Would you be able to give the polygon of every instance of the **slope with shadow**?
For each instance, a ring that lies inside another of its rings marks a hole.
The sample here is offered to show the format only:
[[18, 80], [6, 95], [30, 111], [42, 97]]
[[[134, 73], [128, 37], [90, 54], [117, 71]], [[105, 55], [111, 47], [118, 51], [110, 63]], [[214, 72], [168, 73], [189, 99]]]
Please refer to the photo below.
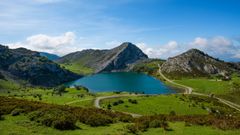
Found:
[[10, 49], [6, 46], [4, 46], [0, 45], [0, 70], [1, 70], [7, 73], [11, 76], [13, 76], [17, 78], [17, 79], [24, 80], [31, 84], [31, 85], [46, 86], [55, 86], [79, 78], [79, 76], [67, 70], [63, 69], [57, 64], [46, 58], [41, 56], [38, 52], [33, 51], [22, 48], [14, 49]]
[[125, 70], [129, 67], [128, 66], [134, 63], [139, 60], [147, 59], [149, 57], [141, 51], [137, 46], [131, 43], [127, 42], [126, 42], [115, 48], [108, 50], [96, 50], [90, 49], [72, 53], [65, 56], [57, 60], [58, 63], [63, 64], [72, 64], [77, 65], [80, 67], [85, 67], [93, 69], [94, 72], [102, 72], [107, 71], [105, 72], [114, 71], [120, 71]]
[[59, 59], [60, 57], [60, 56], [53, 54], [45, 52], [40, 52], [40, 55], [45, 57], [48, 58], [48, 59], [53, 61]]
[[173, 77], [182, 76], [208, 76], [214, 74], [225, 75], [230, 74], [235, 71], [237, 71], [237, 68], [230, 64], [218, 59], [212, 57], [199, 50], [195, 49], [191, 49], [186, 52], [177, 56], [170, 58], [163, 64], [161, 68], [163, 72]]

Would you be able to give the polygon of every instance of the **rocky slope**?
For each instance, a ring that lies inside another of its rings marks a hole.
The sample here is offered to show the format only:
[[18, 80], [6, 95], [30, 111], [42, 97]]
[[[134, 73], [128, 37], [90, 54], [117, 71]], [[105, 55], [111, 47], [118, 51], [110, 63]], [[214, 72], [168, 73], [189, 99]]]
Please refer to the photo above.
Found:
[[233, 71], [238, 70], [226, 62], [225, 62], [218, 59], [212, 57], [199, 50], [195, 49], [191, 49], [191, 50], [179, 55], [168, 59], [161, 67], [163, 72], [171, 76], [206, 76], [212, 74], [219, 74], [224, 75], [229, 74]]
[[126, 42], [115, 48], [108, 50], [96, 50], [90, 49], [72, 53], [65, 56], [56, 61], [61, 64], [73, 64], [90, 68], [94, 70], [95, 72], [112, 71], [119, 71], [126, 70], [128, 66], [134, 63], [139, 60], [147, 59], [149, 57], [141, 51], [138, 47], [131, 43], [127, 42]]
[[25, 80], [26, 81], [33, 85], [46, 86], [55, 86], [75, 79], [79, 77], [79, 76], [67, 70], [63, 69], [57, 64], [46, 58], [41, 56], [38, 52], [28, 50], [24, 48], [13, 49], [9, 49], [8, 47], [0, 45], [0, 70], [1, 70], [10, 74], [19, 79]]

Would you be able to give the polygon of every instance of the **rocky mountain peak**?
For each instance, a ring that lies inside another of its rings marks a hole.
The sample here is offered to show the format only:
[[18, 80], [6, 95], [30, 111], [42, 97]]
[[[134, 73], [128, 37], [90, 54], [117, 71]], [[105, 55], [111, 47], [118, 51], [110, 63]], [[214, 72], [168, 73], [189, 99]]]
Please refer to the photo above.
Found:
[[211, 74], [223, 74], [228, 73], [232, 71], [231, 67], [229, 67], [229, 64], [225, 63], [225, 62], [218, 59], [212, 57], [202, 51], [201, 51], [197, 49], [191, 49], [186, 52], [174, 57], [168, 59], [162, 66], [162, 71], [168, 74], [173, 76], [177, 74], [180, 75], [199, 76], [205, 76]]
[[79, 65], [93, 69], [95, 72], [112, 71], [118, 71], [125, 70], [128, 66], [128, 65], [133, 63], [139, 60], [148, 58], [148, 56], [141, 51], [137, 46], [129, 42], [124, 42], [119, 46], [112, 49], [106, 50], [84, 50], [82, 51], [69, 54], [59, 59], [58, 62], [62, 64], [66, 64], [71, 63], [69, 64], [74, 64], [74, 63]]

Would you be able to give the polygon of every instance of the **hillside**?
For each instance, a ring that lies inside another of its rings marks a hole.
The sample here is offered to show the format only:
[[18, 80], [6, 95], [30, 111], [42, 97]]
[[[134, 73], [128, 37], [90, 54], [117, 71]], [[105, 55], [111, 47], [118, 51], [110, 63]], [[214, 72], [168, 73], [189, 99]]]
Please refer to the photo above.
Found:
[[44, 52], [40, 52], [40, 55], [45, 57], [49, 59], [50, 60], [54, 60], [52, 61], [59, 59], [57, 58], [61, 58], [57, 55], [53, 54]]
[[41, 56], [40, 55], [39, 53], [34, 51], [28, 50], [24, 48], [13, 49], [9, 49], [8, 47], [0, 45], [0, 70], [4, 71], [5, 73], [3, 74], [9, 74], [8, 77], [13, 78], [16, 80], [18, 79], [23, 80], [33, 85], [46, 86], [55, 86], [75, 79], [79, 77], [79, 76], [67, 70], [63, 69], [57, 64], [46, 58]]
[[115, 48], [108, 50], [96, 50], [90, 49], [72, 53], [65, 56], [56, 61], [61, 64], [65, 67], [69, 69], [76, 69], [75, 72], [82, 72], [77, 70], [77, 69], [84, 68], [87, 70], [94, 72], [115, 71], [119, 71], [126, 70], [128, 66], [134, 63], [139, 60], [147, 59], [149, 57], [141, 51], [137, 46], [131, 43], [126, 42]]
[[212, 57], [199, 50], [195, 49], [191, 49], [184, 53], [174, 57], [168, 59], [162, 66], [162, 71], [170, 76], [199, 76], [218, 75], [227, 75], [232, 73], [232, 72], [237, 70], [237, 67], [234, 67], [232, 63], [232, 65], [223, 61]]

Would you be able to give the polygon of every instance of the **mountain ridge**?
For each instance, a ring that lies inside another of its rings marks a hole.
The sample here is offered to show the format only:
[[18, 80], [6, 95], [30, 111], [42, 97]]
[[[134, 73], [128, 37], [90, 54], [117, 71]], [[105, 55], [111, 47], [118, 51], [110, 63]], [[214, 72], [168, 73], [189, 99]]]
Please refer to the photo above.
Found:
[[10, 49], [6, 46], [0, 45], [0, 70], [1, 70], [19, 79], [24, 80], [31, 84], [32, 85], [45, 86], [49, 87], [59, 85], [66, 82], [74, 80], [80, 77], [80, 76], [73, 73], [67, 70], [63, 69], [57, 64], [53, 62], [45, 57], [40, 56], [39, 52], [29, 50], [24, 48]]
[[99, 73], [97, 72], [120, 71], [125, 70], [128, 66], [129, 65], [139, 60], [148, 58], [148, 56], [141, 51], [137, 46], [129, 42], [124, 42], [119, 46], [112, 49], [106, 50], [97, 50], [89, 49], [81, 51], [71, 53], [67, 55], [60, 58], [60, 59], [56, 61], [61, 64], [69, 64], [74, 63], [81, 64], [92, 69], [94, 69], [94, 72]]
[[213, 74], [225, 75], [230, 74], [237, 69], [232, 66], [228, 63], [213, 57], [197, 49], [191, 49], [181, 54], [174, 57], [170, 57], [162, 66], [162, 71], [167, 74], [169, 74], [171, 76], [177, 75], [188, 76], [205, 76]]

